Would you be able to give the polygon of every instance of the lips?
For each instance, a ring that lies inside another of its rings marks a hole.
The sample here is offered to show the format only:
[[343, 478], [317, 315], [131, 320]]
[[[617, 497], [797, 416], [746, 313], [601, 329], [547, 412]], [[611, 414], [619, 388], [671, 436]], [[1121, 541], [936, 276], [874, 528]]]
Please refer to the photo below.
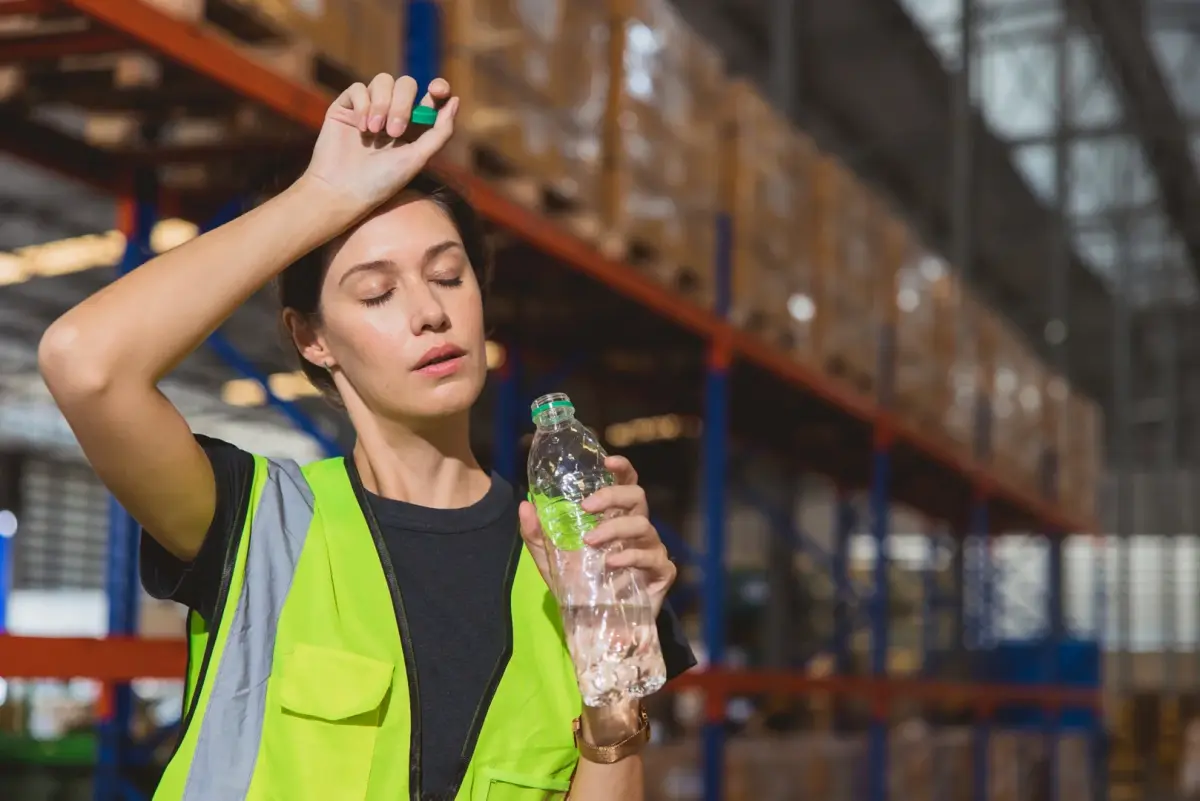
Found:
[[424, 354], [413, 369], [420, 370], [436, 365], [451, 361], [465, 355], [465, 351], [457, 346], [446, 344], [431, 349]]

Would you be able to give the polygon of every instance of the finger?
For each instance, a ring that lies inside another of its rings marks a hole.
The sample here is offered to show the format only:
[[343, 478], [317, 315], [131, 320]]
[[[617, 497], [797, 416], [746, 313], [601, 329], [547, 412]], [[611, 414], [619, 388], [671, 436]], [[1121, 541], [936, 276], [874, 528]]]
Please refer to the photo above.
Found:
[[442, 78], [435, 78], [429, 85], [428, 90], [421, 102], [421, 105], [436, 108], [442, 108], [451, 97], [451, 88], [449, 82]]
[[645, 516], [632, 515], [611, 518], [602, 522], [584, 536], [584, 540], [589, 546], [598, 547], [614, 542], [621, 542], [625, 548], [643, 548], [657, 546], [660, 542], [656, 529]]
[[593, 493], [583, 500], [581, 504], [584, 511], [593, 514], [599, 514], [611, 511], [622, 511], [628, 513], [648, 516], [648, 506], [644, 488], [636, 485], [620, 485], [605, 487]]
[[367, 113], [370, 103], [369, 92], [367, 86], [360, 82], [356, 82], [347, 88], [333, 103], [330, 110], [330, 115], [342, 122], [352, 125], [365, 132], [366, 128]]
[[383, 130], [388, 111], [392, 101], [395, 79], [386, 73], [380, 73], [373, 78], [368, 87], [370, 101], [367, 124], [367, 131], [371, 133], [378, 133]]
[[531, 545], [543, 545], [543, 534], [536, 510], [532, 503], [523, 500], [519, 506], [519, 518], [521, 533], [526, 542]]
[[636, 485], [638, 482], [638, 474], [628, 459], [622, 456], [608, 456], [605, 461], [605, 466], [614, 476], [618, 484], [623, 485]]
[[439, 112], [437, 119], [433, 127], [419, 136], [411, 145], [423, 160], [429, 161], [448, 142], [454, 132], [454, 122], [458, 112], [460, 101], [458, 97], [452, 97]]
[[613, 568], [635, 568], [645, 571], [655, 579], [668, 578], [675, 570], [675, 566], [670, 560], [665, 548], [660, 546], [651, 548], [627, 549], [606, 555], [605, 560], [606, 567]]
[[390, 102], [390, 109], [388, 113], [387, 128], [388, 135], [393, 138], [399, 138], [409, 124], [417, 89], [416, 80], [409, 76], [403, 76], [395, 81]]

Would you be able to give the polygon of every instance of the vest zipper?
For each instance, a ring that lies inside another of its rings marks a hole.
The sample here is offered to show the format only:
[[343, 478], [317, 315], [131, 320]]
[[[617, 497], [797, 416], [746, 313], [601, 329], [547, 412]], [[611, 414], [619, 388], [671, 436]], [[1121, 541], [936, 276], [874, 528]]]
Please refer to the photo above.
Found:
[[459, 772], [452, 785], [449, 798], [453, 799], [457, 796], [469, 766], [489, 708], [509, 663], [513, 650], [512, 593], [523, 547], [523, 538], [516, 532], [506, 571], [505, 590], [504, 594], [507, 624], [505, 648], [495, 664], [487, 686], [478, 703], [463, 747]]
[[389, 555], [376, 517], [371, 507], [360, 477], [351, 457], [345, 457], [344, 462], [349, 478], [378, 554], [391, 597], [399, 629], [409, 693], [410, 722], [410, 763], [409, 780], [411, 801], [420, 801], [421, 791], [421, 720], [419, 686], [407, 617], [394, 568]]

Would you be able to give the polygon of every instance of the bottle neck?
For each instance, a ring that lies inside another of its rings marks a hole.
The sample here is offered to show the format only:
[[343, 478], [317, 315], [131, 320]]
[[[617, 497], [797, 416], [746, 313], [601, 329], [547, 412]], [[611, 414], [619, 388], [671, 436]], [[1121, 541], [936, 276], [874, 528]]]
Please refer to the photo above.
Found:
[[557, 431], [569, 426], [574, 420], [575, 416], [573, 410], [569, 408], [555, 407], [540, 413], [534, 423], [539, 431]]

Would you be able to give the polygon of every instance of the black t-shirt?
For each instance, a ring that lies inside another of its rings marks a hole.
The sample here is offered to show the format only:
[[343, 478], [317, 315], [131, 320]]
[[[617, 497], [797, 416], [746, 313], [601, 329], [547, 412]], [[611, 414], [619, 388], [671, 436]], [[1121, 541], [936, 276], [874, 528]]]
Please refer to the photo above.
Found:
[[[497, 661], [503, 657], [507, 643], [508, 618], [495, 612], [508, 607], [507, 568], [522, 546], [517, 513], [519, 499], [513, 486], [495, 474], [490, 489], [481, 501], [462, 509], [434, 509], [372, 495], [368, 496], [402, 593], [420, 691], [422, 798], [431, 801], [449, 797], [474, 744], [467, 741], [478, 704], [487, 692]], [[217, 484], [217, 511], [201, 551], [191, 563], [180, 562], [149, 536], [142, 536], [141, 575], [148, 594], [184, 604], [209, 620], [213, 619], [229, 541], [244, 519], [245, 510], [237, 507], [239, 498], [247, 497], [254, 467], [252, 456], [230, 444], [198, 436], [212, 464]], [[657, 623], [669, 677], [675, 677], [697, 663], [674, 613], [666, 606]]]

